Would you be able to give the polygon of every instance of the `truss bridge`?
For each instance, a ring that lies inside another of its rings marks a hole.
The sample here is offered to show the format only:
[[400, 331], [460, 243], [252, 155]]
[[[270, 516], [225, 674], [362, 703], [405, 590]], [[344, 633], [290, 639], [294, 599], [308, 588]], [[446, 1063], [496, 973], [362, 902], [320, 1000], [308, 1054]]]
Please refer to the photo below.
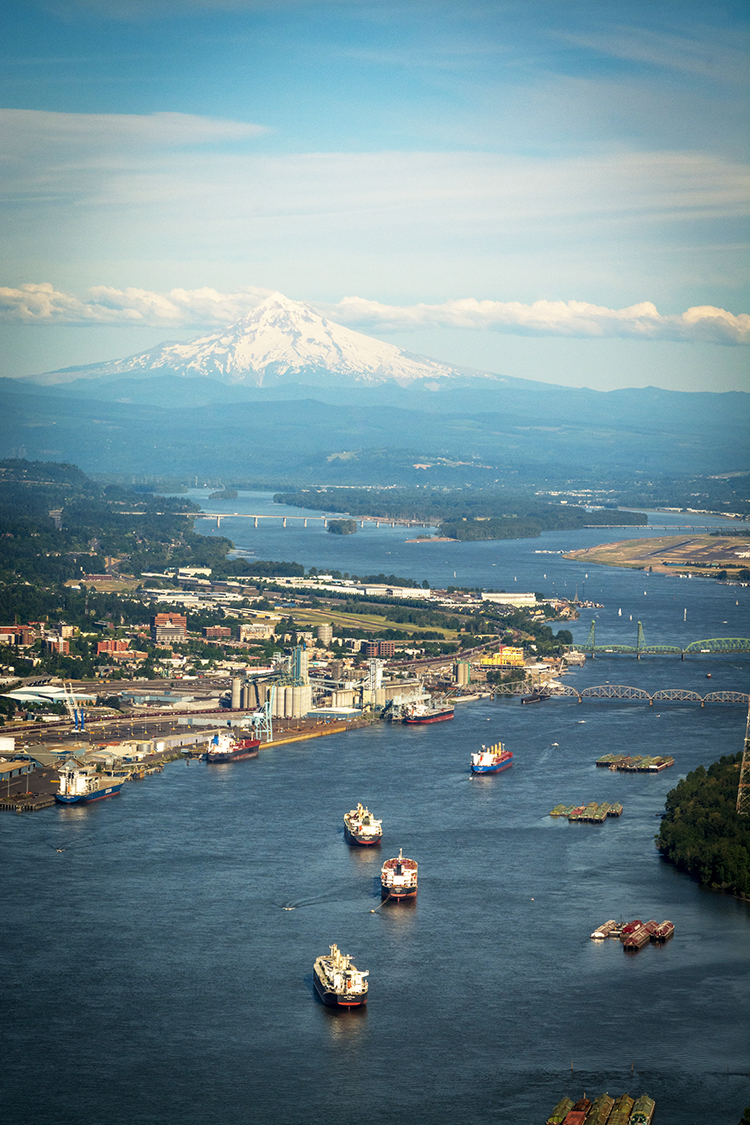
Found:
[[687, 655], [713, 655], [750, 653], [750, 638], [736, 637], [722, 637], [694, 641], [685, 646], [647, 644], [641, 622], [637, 624], [636, 645], [602, 643], [597, 645], [595, 633], [597, 623], [593, 619], [587, 640], [579, 649], [592, 657], [612, 655], [633, 655], [638, 659], [646, 655], [678, 655], [684, 660]]
[[494, 690], [496, 695], [528, 695], [531, 691], [549, 698], [574, 698], [580, 703], [591, 700], [621, 700], [647, 703], [651, 706], [655, 703], [683, 702], [696, 703], [702, 707], [708, 704], [730, 704], [746, 706], [750, 703], [750, 694], [746, 692], [727, 690], [710, 692], [704, 695], [688, 689], [670, 688], [658, 690], [652, 694], [642, 688], [623, 685], [605, 684], [578, 689], [566, 684], [538, 682], [532, 685], [528, 683], [495, 684]]

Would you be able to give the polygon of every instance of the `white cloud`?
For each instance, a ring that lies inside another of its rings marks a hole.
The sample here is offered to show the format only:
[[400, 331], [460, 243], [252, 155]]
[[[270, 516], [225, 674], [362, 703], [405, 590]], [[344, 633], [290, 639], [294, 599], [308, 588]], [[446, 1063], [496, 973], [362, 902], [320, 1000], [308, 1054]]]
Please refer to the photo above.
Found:
[[235, 294], [221, 294], [209, 287], [193, 290], [175, 289], [163, 294], [136, 288], [119, 289], [102, 286], [89, 289], [89, 300], [84, 300], [56, 289], [51, 283], [29, 284], [14, 287], [0, 287], [0, 323], [90, 325], [133, 325], [198, 327], [228, 324], [244, 315], [268, 296], [271, 290], [247, 286]]
[[[385, 333], [440, 328], [470, 329], [519, 335], [683, 341], [733, 345], [750, 343], [750, 314], [736, 314], [711, 306], [695, 306], [678, 315], [661, 315], [652, 303], [644, 302], [619, 310], [580, 301], [503, 302], [470, 298], [452, 300], [436, 305], [391, 306], [357, 297], [348, 297], [335, 304], [315, 306], [320, 313], [335, 322], [365, 332]], [[136, 288], [94, 287], [89, 292], [87, 301], [58, 290], [48, 283], [0, 288], [0, 322], [83, 325], [108, 324], [198, 328], [225, 325], [246, 314], [268, 296], [271, 290], [248, 286], [228, 295], [207, 287], [193, 290], [174, 289], [165, 294]]]

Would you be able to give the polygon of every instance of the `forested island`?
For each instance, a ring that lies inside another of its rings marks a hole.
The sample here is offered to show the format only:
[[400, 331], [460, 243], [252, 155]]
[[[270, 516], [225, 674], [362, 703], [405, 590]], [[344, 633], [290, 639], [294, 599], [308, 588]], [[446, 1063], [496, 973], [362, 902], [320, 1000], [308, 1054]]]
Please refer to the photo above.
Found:
[[706, 770], [702, 765], [687, 775], [666, 797], [666, 812], [655, 844], [665, 859], [697, 878], [702, 885], [709, 886], [743, 898], [750, 898], [750, 816], [738, 816], [736, 806], [742, 753], [723, 756]]
[[548, 502], [533, 494], [486, 489], [459, 490], [429, 489], [370, 489], [322, 488], [275, 494], [275, 502], [318, 511], [342, 512], [351, 517], [361, 516], [418, 521], [437, 525], [439, 537], [461, 540], [476, 540], [538, 537], [543, 531], [576, 529], [588, 526], [641, 526], [647, 524], [647, 514], [613, 507], [597, 507], [589, 509], [565, 502]]

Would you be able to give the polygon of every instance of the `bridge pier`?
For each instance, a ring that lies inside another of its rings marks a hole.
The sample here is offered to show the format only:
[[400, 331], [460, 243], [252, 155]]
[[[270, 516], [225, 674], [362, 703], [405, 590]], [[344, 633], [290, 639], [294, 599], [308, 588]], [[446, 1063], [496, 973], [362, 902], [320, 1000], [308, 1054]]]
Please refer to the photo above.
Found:
[[258, 516], [255, 516], [254, 519], [254, 527], [257, 528], [258, 526]]
[[286, 528], [287, 526], [287, 517], [284, 517], [283, 520], [283, 527]]
[[303, 525], [306, 529], [308, 525], [307, 521], [307, 518], [304, 518], [304, 522]]

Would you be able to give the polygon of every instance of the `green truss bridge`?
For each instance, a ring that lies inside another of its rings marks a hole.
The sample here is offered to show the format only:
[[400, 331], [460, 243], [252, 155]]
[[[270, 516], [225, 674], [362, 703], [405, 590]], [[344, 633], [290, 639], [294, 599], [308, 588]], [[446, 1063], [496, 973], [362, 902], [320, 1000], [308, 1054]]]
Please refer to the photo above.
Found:
[[597, 645], [595, 634], [595, 619], [591, 624], [587, 641], [579, 647], [580, 651], [591, 655], [591, 657], [611, 655], [633, 655], [638, 659], [646, 655], [678, 655], [684, 660], [687, 655], [714, 655], [750, 653], [750, 638], [736, 637], [721, 637], [694, 641], [684, 647], [675, 645], [657, 645], [647, 644], [645, 638], [641, 622], [638, 621], [636, 643], [631, 645], [605, 643]]
[[541, 681], [534, 683], [511, 683], [494, 685], [495, 695], [527, 695], [533, 690], [550, 699], [567, 697], [576, 699], [580, 703], [593, 700], [615, 700], [647, 703], [651, 706], [673, 702], [680, 703], [697, 703], [702, 707], [708, 704], [732, 704], [747, 707], [750, 700], [750, 695], [746, 692], [729, 690], [713, 691], [703, 696], [696, 691], [674, 688], [660, 689], [652, 694], [641, 688], [622, 685], [606, 684], [577, 689], [569, 685]]

